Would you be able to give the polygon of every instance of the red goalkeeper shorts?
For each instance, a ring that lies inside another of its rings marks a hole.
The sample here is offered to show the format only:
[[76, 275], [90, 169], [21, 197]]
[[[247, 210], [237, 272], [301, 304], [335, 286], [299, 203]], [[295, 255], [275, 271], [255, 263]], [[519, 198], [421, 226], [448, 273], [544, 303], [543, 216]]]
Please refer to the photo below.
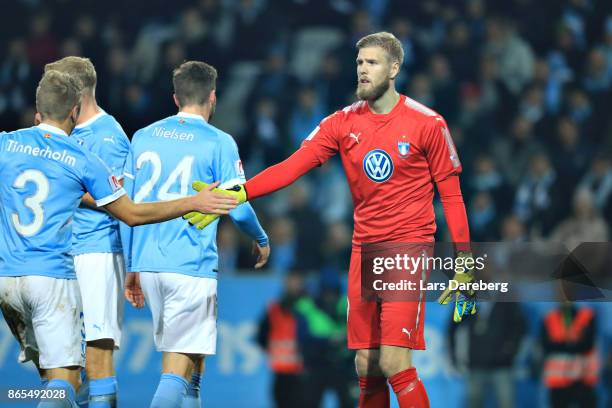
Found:
[[[347, 335], [349, 349], [357, 349], [378, 348], [382, 345], [397, 346], [420, 350], [425, 349], [424, 332], [425, 304], [425, 298], [420, 300], [420, 296], [411, 296], [415, 301], [379, 301], [373, 300], [367, 301], [362, 299], [361, 258], [361, 248], [353, 246], [350, 263], [348, 279], [348, 302]], [[419, 280], [415, 275], [414, 279]]]

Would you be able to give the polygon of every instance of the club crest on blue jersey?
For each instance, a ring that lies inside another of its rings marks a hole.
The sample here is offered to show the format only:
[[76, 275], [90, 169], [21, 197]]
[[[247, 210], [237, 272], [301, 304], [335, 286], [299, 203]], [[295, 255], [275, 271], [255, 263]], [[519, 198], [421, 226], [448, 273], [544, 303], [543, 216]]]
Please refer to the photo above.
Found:
[[393, 161], [387, 152], [381, 149], [375, 149], [366, 154], [363, 161], [363, 168], [365, 173], [369, 179], [377, 183], [381, 183], [387, 181], [392, 176], [394, 169]]
[[402, 141], [398, 141], [397, 146], [398, 144], [398, 149], [400, 158], [404, 159], [404, 158], [408, 157], [410, 148], [410, 143], [403, 140]]

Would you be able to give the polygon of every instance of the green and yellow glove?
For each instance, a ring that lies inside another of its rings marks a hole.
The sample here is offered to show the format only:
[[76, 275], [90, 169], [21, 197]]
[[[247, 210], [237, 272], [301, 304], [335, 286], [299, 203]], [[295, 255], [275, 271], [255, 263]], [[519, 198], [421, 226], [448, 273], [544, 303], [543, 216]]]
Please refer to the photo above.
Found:
[[[464, 316], [472, 315], [476, 314], [476, 299], [474, 291], [472, 289], [465, 291], [457, 289], [455, 290], [451, 289], [449, 284], [438, 299], [438, 303], [445, 305], [449, 303], [453, 297], [454, 292], [455, 306], [453, 316], [453, 321], [457, 323], [461, 322]], [[456, 256], [455, 265], [455, 272], [453, 279], [461, 284], [474, 282], [473, 256], [471, 252], [458, 252]]]
[[[208, 225], [221, 216], [217, 214], [205, 214], [198, 212], [191, 212], [184, 215], [183, 218], [200, 230], [204, 229]], [[236, 185], [228, 189], [224, 189], [214, 188], [212, 191], [229, 195], [237, 199], [239, 205], [247, 201], [246, 191], [243, 185]], [[192, 184], [192, 188], [198, 192], [208, 187], [209, 185], [200, 181], [194, 181]]]

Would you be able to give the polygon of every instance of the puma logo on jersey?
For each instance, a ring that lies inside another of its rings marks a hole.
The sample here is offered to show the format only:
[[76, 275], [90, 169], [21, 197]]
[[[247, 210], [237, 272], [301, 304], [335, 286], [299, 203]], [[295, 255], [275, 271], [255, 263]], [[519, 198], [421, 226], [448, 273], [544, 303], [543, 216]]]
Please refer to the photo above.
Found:
[[410, 340], [411, 336], [412, 328], [411, 330], [405, 329], [407, 328], [402, 328], [402, 333], [405, 333], [408, 337]]
[[110, 136], [112, 137], [107, 137], [103, 138], [103, 141], [108, 142], [110, 142], [114, 144], [114, 137]]
[[358, 145], [359, 142], [359, 138], [361, 134], [361, 132], [360, 132], [356, 134], [355, 134], [351, 132], [349, 135], [349, 137], [354, 139]]

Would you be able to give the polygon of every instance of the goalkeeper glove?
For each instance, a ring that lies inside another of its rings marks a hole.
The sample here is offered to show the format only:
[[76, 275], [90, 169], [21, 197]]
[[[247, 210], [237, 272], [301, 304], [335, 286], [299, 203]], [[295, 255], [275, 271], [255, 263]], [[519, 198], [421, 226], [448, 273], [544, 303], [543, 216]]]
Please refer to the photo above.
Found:
[[[470, 289], [466, 291], [458, 290], [460, 289], [451, 290], [449, 285], [444, 291], [438, 299], [438, 303], [445, 305], [451, 301], [454, 291], [455, 304], [453, 316], [453, 319], [455, 323], [461, 322], [464, 316], [472, 315], [476, 314], [476, 300], [474, 290]], [[455, 273], [453, 280], [457, 281], [460, 284], [470, 283], [474, 281], [473, 258], [472, 254], [469, 252], [458, 252], [456, 258], [456, 259], [462, 259], [463, 261], [462, 266], [455, 266]], [[469, 268], [467, 264], [469, 258], [470, 266]], [[462, 268], [461, 273], [456, 269]]]
[[[221, 216], [217, 214], [205, 214], [198, 212], [191, 212], [184, 215], [183, 218], [187, 220], [190, 224], [194, 225], [201, 230]], [[222, 189], [216, 188], [212, 191], [229, 195], [237, 199], [239, 205], [247, 201], [246, 191], [243, 185], [236, 185], [228, 189]], [[192, 188], [198, 192], [208, 187], [208, 184], [200, 181], [194, 181], [192, 184]]]

